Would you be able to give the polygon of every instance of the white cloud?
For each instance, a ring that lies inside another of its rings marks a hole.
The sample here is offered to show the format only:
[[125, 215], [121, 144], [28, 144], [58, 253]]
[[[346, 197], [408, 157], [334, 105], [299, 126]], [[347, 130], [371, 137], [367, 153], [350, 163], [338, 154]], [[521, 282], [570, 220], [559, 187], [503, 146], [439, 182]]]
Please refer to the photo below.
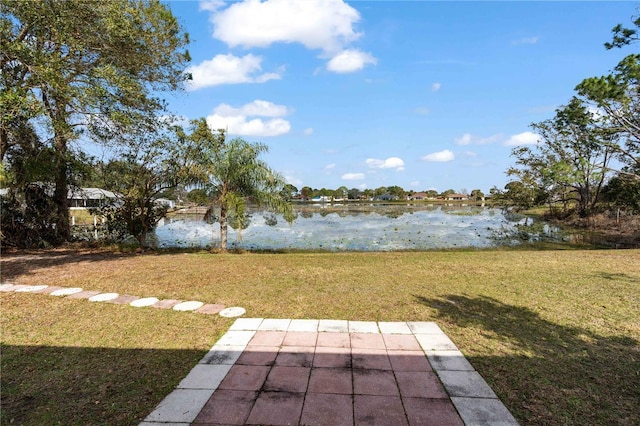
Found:
[[455, 143], [462, 146], [471, 144], [472, 139], [472, 135], [469, 133], [465, 133], [462, 137], [454, 139]]
[[231, 47], [253, 48], [258, 47], [265, 48], [275, 43], [298, 43], [312, 50], [320, 50], [322, 58], [331, 58], [327, 65], [329, 72], [345, 73], [358, 71], [368, 64], [375, 64], [376, 60], [371, 54], [348, 47], [363, 35], [353, 27], [360, 21], [360, 13], [342, 0], [246, 0], [241, 2], [234, 2], [224, 9], [216, 2], [201, 4], [201, 9], [211, 10], [210, 20], [214, 26], [213, 37], [224, 42]]
[[203, 11], [202, 10], [214, 12], [224, 6], [224, 1], [222, 0], [207, 0], [205, 1], [200, 1], [199, 6], [199, 10]]
[[511, 41], [513, 45], [530, 44], [536, 44], [539, 39], [536, 35], [532, 37], [525, 37], [515, 40]]
[[365, 183], [361, 183], [363, 184], [359, 184], [357, 187], [362, 190], [366, 189], [367, 188], [367, 184]]
[[364, 68], [368, 64], [376, 65], [377, 61], [371, 54], [354, 49], [349, 49], [341, 52], [334, 56], [327, 64], [327, 70], [338, 73], [348, 73], [358, 71]]
[[419, 107], [415, 109], [414, 112], [420, 115], [426, 115], [430, 114], [431, 110], [425, 107]]
[[307, 128], [303, 130], [303, 134], [308, 136], [314, 133], [314, 129], [312, 128]]
[[234, 108], [227, 104], [221, 104], [215, 108], [214, 112], [223, 116], [241, 115], [250, 116], [278, 117], [287, 115], [289, 111], [287, 107], [283, 105], [277, 105], [271, 102], [260, 100], [256, 100], [252, 102], [244, 105], [239, 108]]
[[187, 73], [191, 73], [193, 79], [187, 85], [188, 90], [195, 90], [207, 87], [225, 84], [254, 83], [261, 83], [275, 79], [281, 79], [283, 70], [282, 68], [277, 72], [258, 74], [262, 69], [261, 67], [262, 57], [251, 54], [246, 55], [242, 57], [237, 57], [231, 54], [225, 55], [221, 54], [215, 56], [213, 59], [204, 61], [197, 65], [190, 66], [186, 70]]
[[286, 182], [297, 187], [301, 187], [303, 185], [303, 181], [300, 179], [294, 176], [289, 175], [285, 175], [284, 177]]
[[[237, 108], [225, 104], [221, 104], [215, 108], [213, 113], [207, 117], [207, 122], [212, 129], [227, 129], [229, 134], [245, 136], [276, 136], [288, 133], [291, 128], [290, 123], [281, 117], [287, 114], [289, 111], [287, 107], [282, 105], [277, 105], [267, 101], [257, 100]], [[261, 118], [250, 118], [255, 117], [268, 117], [271, 119], [265, 120]]]
[[367, 159], [366, 163], [370, 168], [389, 169], [395, 169], [398, 171], [404, 170], [404, 161], [397, 157], [390, 157], [385, 160], [375, 159]]
[[459, 138], [455, 138], [454, 141], [457, 145], [463, 146], [472, 144], [477, 145], [484, 145], [493, 143], [497, 141], [502, 138], [502, 134], [497, 134], [486, 137], [477, 136], [469, 133], [465, 133]]
[[211, 15], [211, 21], [215, 27], [213, 36], [232, 47], [241, 46], [246, 48], [257, 47], [267, 47], [274, 43], [299, 43], [310, 49], [318, 49], [331, 55], [362, 36], [352, 28], [360, 19], [358, 11], [341, 0], [270, 0], [262, 1], [248, 0], [241, 2], [233, 3], [225, 9], [219, 9]]
[[533, 145], [540, 143], [540, 135], [534, 133], [529, 131], [526, 132], [520, 133], [512, 136], [503, 144], [506, 146]]
[[454, 160], [455, 156], [453, 152], [449, 150], [445, 150], [436, 152], [423, 156], [422, 160], [429, 162], [448, 162]]
[[433, 92], [437, 92], [441, 87], [441, 83], [440, 83], [437, 82], [432, 84], [432, 90]]
[[327, 165], [326, 164], [325, 169], [330, 170], [335, 168], [336, 166], [336, 164], [334, 163], [332, 163]]
[[476, 157], [477, 155], [478, 154], [472, 151], [464, 151], [463, 154], [468, 157]]
[[361, 180], [365, 178], [365, 177], [364, 173], [347, 173], [341, 176], [341, 178], [344, 180]]

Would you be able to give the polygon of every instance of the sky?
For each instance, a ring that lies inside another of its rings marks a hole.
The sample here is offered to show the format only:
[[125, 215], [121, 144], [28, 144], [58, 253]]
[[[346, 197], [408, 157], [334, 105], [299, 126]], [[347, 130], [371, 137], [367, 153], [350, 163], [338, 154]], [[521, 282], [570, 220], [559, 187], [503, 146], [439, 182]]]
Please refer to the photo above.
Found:
[[193, 77], [185, 92], [166, 95], [170, 111], [186, 120], [205, 117], [212, 128], [227, 128], [229, 136], [266, 144], [270, 150], [261, 158], [299, 189], [304, 186], [335, 189], [342, 186], [361, 189], [397, 185], [407, 190], [480, 190], [487, 192], [493, 187], [503, 188], [509, 179], [505, 172], [513, 164], [512, 147], [536, 143], [539, 139], [528, 125], [553, 117], [555, 109], [567, 103], [575, 93], [573, 88], [585, 78], [607, 74], [632, 48], [606, 50], [602, 44], [611, 40], [611, 28], [619, 23], [631, 27], [631, 20], [640, 10], [637, 2], [514, 2], [285, 0], [239, 1], [166, 1], [191, 38], [189, 71]]

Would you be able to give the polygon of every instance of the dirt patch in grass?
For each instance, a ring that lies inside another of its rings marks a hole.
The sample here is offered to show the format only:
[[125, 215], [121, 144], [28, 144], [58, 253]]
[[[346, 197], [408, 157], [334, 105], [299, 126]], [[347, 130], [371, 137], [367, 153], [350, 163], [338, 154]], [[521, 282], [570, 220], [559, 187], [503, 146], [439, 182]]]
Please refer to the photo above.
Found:
[[[383, 253], [210, 254], [205, 252], [129, 254], [101, 252], [45, 252], [2, 255], [2, 280], [25, 284], [42, 284], [202, 302], [246, 307], [248, 317], [298, 318], [322, 318], [387, 321], [436, 321], [460, 348], [522, 424], [638, 424], [640, 337], [640, 267], [638, 250], [614, 251], [490, 251]], [[47, 424], [66, 416], [85, 416], [79, 423], [133, 424], [145, 415], [173, 388], [231, 322], [218, 317], [60, 299], [38, 294], [2, 294], [3, 388], [3, 423], [19, 418], [23, 424]], [[39, 397], [36, 391], [44, 382], [50, 390]], [[74, 403], [66, 402], [65, 391], [74, 395]], [[95, 391], [82, 393], [84, 385], [89, 384]], [[141, 374], [126, 375], [127, 369]]]

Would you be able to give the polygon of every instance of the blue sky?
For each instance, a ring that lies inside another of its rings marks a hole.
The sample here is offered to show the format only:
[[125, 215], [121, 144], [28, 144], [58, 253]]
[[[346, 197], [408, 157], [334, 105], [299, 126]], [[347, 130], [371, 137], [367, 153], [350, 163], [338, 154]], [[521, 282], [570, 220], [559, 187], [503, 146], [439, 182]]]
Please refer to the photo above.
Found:
[[554, 110], [569, 100], [581, 79], [608, 73], [630, 49], [607, 51], [602, 44], [611, 39], [611, 28], [619, 22], [630, 26], [630, 18], [638, 13], [637, 2], [470, 2], [299, 0], [233, 1], [172, 1], [166, 2], [192, 38], [190, 71], [194, 79], [186, 92], [167, 96], [170, 110], [186, 119], [205, 117], [213, 128], [228, 128], [230, 136], [267, 144], [270, 152], [263, 159], [295, 186], [362, 188], [398, 185], [408, 190], [488, 190], [494, 186], [503, 187], [509, 178], [504, 173], [514, 160], [509, 155], [513, 146], [537, 141], [528, 124], [553, 117]]

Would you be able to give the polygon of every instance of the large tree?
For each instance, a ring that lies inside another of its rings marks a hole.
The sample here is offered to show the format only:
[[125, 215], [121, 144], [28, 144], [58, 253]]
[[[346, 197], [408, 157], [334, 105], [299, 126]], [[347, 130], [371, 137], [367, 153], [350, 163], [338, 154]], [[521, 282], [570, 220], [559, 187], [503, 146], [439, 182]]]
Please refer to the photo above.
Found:
[[[619, 170], [619, 172], [640, 180], [640, 176], [637, 172], [640, 168], [640, 54], [633, 53], [623, 58], [609, 75], [588, 78], [582, 81], [576, 88], [577, 92], [601, 111], [604, 119], [604, 125], [621, 136], [618, 140], [610, 145], [616, 150], [619, 157], [628, 167], [624, 170]], [[640, 18], [636, 18], [633, 22], [635, 28], [625, 28], [619, 25], [613, 28], [613, 41], [604, 44], [607, 49], [628, 45], [639, 41], [638, 32], [640, 28]]]
[[266, 145], [250, 143], [240, 138], [236, 138], [227, 142], [220, 148], [203, 152], [209, 159], [206, 170], [208, 176], [207, 189], [214, 196], [213, 203], [219, 210], [220, 236], [220, 249], [226, 252], [227, 248], [229, 217], [233, 216], [240, 230], [247, 217], [246, 206], [248, 201], [253, 202], [267, 210], [283, 214], [286, 220], [291, 223], [294, 219], [294, 214], [291, 204], [283, 199], [281, 193], [286, 183], [280, 175], [268, 167], [266, 163], [258, 157], [267, 150]]
[[165, 206], [156, 201], [166, 191], [196, 183], [202, 178], [202, 172], [199, 166], [202, 147], [222, 142], [210, 132], [204, 119], [191, 121], [190, 133], [185, 132], [180, 126], [166, 126], [166, 123], [157, 123], [157, 131], [130, 134], [128, 145], [120, 146], [120, 153], [112, 160], [100, 168], [102, 172], [102, 186], [116, 193], [116, 204], [97, 210], [108, 218], [117, 229], [119, 224], [128, 234], [134, 236], [143, 248], [148, 246], [147, 236], [155, 227], [159, 220], [165, 216], [167, 211]]
[[573, 98], [567, 105], [558, 109], [554, 118], [532, 124], [532, 128], [540, 135], [540, 143], [534, 147], [519, 147], [514, 149], [512, 154], [516, 159], [517, 166], [509, 170], [507, 174], [518, 176], [522, 179], [535, 181], [552, 199], [560, 197], [558, 201], [566, 202], [569, 198], [577, 203], [577, 210], [580, 216], [588, 216], [594, 208], [606, 177], [613, 151], [611, 141], [616, 136], [607, 129], [602, 129], [598, 124], [597, 116], [590, 112], [581, 100]]
[[56, 0], [22, 1], [0, 0], [0, 119], [0, 146], [2, 156], [18, 138], [15, 124], [41, 118], [38, 130], [54, 151], [52, 180], [54, 185], [55, 227], [62, 241], [69, 238], [69, 220], [67, 199], [69, 168], [71, 158], [70, 143], [79, 139], [83, 132], [98, 141], [113, 141], [134, 127], [152, 126], [155, 116], [164, 109], [164, 101], [154, 96], [157, 91], [178, 89], [187, 77], [183, 71], [189, 56], [185, 49], [188, 39], [167, 6], [155, 0], [120, 0], [96, 1]]

